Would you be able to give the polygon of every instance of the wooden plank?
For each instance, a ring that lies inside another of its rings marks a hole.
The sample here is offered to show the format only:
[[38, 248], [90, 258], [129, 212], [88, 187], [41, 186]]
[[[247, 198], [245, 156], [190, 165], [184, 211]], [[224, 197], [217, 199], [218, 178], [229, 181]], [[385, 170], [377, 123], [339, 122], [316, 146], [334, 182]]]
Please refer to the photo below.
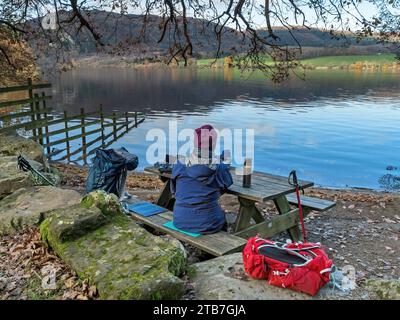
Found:
[[[85, 118], [85, 115], [84, 108], [80, 108], [80, 112], [82, 116], [81, 121], [81, 127], [82, 151], [82, 156], [83, 160], [85, 163], [86, 164], [87, 153], [86, 138]], [[102, 129], [101, 128], [96, 132], [101, 132]]]
[[70, 141], [78, 139], [84, 137], [100, 132], [101, 132], [101, 129], [97, 129], [91, 131], [79, 134], [55, 141], [53, 141], [47, 144], [48, 143], [44, 144], [43, 145], [44, 148], [56, 145]]
[[198, 248], [215, 256], [220, 256], [231, 253], [240, 251], [246, 243], [246, 240], [240, 238], [222, 231], [214, 234], [206, 235], [201, 235], [197, 237], [192, 237], [179, 232], [175, 231], [163, 226], [164, 223], [171, 221], [172, 213], [167, 213], [155, 215], [149, 217], [145, 217], [131, 212], [132, 217], [155, 229], [171, 235], [176, 238], [184, 242], [190, 243]]
[[254, 201], [253, 201], [239, 197], [238, 196], [238, 200], [240, 204], [238, 215], [235, 224], [234, 228], [234, 232], [238, 232], [244, 229], [245, 229], [251, 225], [251, 221], [252, 219], [257, 223], [263, 222], [264, 221], [264, 217], [263, 216], [257, 208]]
[[104, 132], [104, 118], [103, 107], [101, 103], [100, 106], [100, 120], [102, 132], [101, 130], [102, 143], [101, 146], [103, 149], [105, 145]]
[[[109, 138], [111, 136], [113, 136], [113, 132], [112, 132], [107, 135], [103, 137], [102, 135], [88, 143], [87, 142], [87, 146], [91, 145], [101, 140], [105, 140]], [[114, 139], [107, 143], [103, 145], [102, 144], [102, 148], [106, 148], [111, 144], [126, 134], [126, 132], [123, 132], [117, 136], [116, 139]], [[87, 156], [89, 156], [94, 153], [95, 153], [98, 148], [96, 148], [87, 153]], [[124, 124], [118, 128], [117, 127], [117, 131], [122, 130], [120, 129], [125, 128], [125, 125]], [[79, 161], [83, 159], [83, 157], [80, 157], [75, 160], [75, 161]], [[132, 129], [135, 126], [131, 126], [128, 131]], [[103, 132], [102, 129], [103, 128], [99, 128], [100, 132]], [[71, 155], [73, 154], [80, 153], [78, 152], [73, 152], [75, 153], [71, 153]], [[80, 151], [82, 150], [81, 148]]]
[[[101, 120], [97, 120], [93, 121], [83, 124], [76, 125], [61, 129], [53, 131], [48, 133], [48, 136], [52, 136], [63, 133], [67, 131], [73, 131], [71, 130], [81, 129], [83, 125], [84, 126], [86, 127], [100, 123], [101, 123]], [[122, 125], [124, 126], [127, 124], [124, 122], [117, 122], [118, 125]], [[112, 126], [114, 124], [106, 124], [108, 125], [104, 125], [104, 127]], [[43, 136], [39, 135], [38, 138], [42, 138], [46, 136]]]
[[[46, 121], [44, 119], [39, 121], [35, 120], [34, 120], [33, 124], [32, 122], [27, 122], [21, 123], [7, 127], [4, 127], [0, 129], [0, 132], [5, 132], [14, 131], [17, 129], [23, 128], [26, 130], [32, 130], [37, 131], [33, 129], [35, 129], [39, 127], [39, 126], [34, 126], [38, 124], [37, 122], [40, 122], [40, 128], [46, 125]], [[34, 140], [36, 137], [36, 133], [34, 136]]]
[[48, 152], [47, 157], [50, 157], [55, 156], [63, 152], [68, 150], [68, 148], [64, 148], [64, 149], [57, 150], [49, 153]]
[[[285, 178], [281, 176], [278, 180], [279, 183], [275, 183], [267, 180], [265, 180], [265, 186], [263, 180], [257, 178], [253, 179], [252, 183], [252, 187], [248, 188], [243, 188], [242, 183], [241, 176], [233, 175], [234, 184], [228, 188], [227, 193], [235, 195], [251, 200], [258, 202], [264, 202], [275, 198], [281, 196], [288, 194], [293, 193], [295, 190], [294, 186], [290, 186], [288, 183], [284, 184], [282, 182]], [[154, 167], [146, 167], [144, 171], [158, 175], [163, 177], [170, 178], [172, 174], [168, 173], [159, 174], [161, 173]], [[304, 187], [312, 186], [314, 184], [311, 182], [307, 182], [307, 183], [303, 181], [305, 185]], [[266, 174], [267, 178], [274, 175]]]
[[[269, 182], [274, 182], [275, 184], [279, 184], [285, 186], [285, 187], [289, 187], [291, 186], [288, 182], [287, 178], [285, 177], [271, 174], [258, 171], [254, 171], [252, 176], [255, 176], [262, 181]], [[298, 180], [299, 183], [301, 188], [305, 188], [313, 186], [314, 184], [313, 182], [304, 180]]]
[[31, 84], [18, 86], [6, 87], [0, 88], [0, 94], [5, 93], [12, 92], [23, 91], [31, 89], [34, 90], [34, 89], [49, 88], [52, 86], [50, 83], [39, 83], [37, 84]]
[[[64, 117], [63, 117], [59, 119], [48, 122], [47, 125], [49, 126], [61, 123], [65, 123], [65, 121], [70, 121], [76, 119], [80, 119], [82, 118], [82, 115], [74, 115], [76, 116], [71, 116], [65, 119]], [[35, 121], [35, 123], [27, 123], [26, 122], [25, 127], [29, 129], [35, 128], [38, 128], [39, 126], [43, 126], [47, 123], [44, 121]], [[91, 112], [84, 115], [83, 116], [84, 117], [88, 115], [98, 114], [98, 112], [96, 110], [95, 112]]]
[[244, 188], [241, 186], [237, 185], [233, 185], [229, 188], [227, 193], [232, 194], [261, 203], [275, 198], [281, 196], [283, 196], [294, 191], [293, 189], [283, 189], [285, 188], [273, 190], [269, 189], [264, 192], [255, 190], [254, 188]]
[[[72, 156], [78, 154], [82, 152], [82, 147], [79, 148], [74, 150], [75, 151], [70, 152], [66, 155], [62, 157], [55, 160], [53, 161], [61, 161], [67, 159], [69, 162], [71, 157]], [[87, 150], [91, 146], [97, 142], [102, 140], [102, 136], [101, 135], [95, 139], [92, 140], [86, 144]], [[96, 148], [87, 153], [87, 157], [88, 156], [92, 154], [95, 153], [98, 148]], [[83, 159], [82, 155], [81, 157], [78, 158], [73, 161], [79, 161]]]
[[[86, 144], [87, 149], [94, 144], [100, 141], [102, 141], [103, 137], [101, 135], [95, 139], [92, 140]], [[97, 148], [94, 149], [88, 152], [86, 156], [88, 157], [89, 156], [96, 152], [99, 149]], [[78, 161], [83, 160], [83, 156], [81, 156], [74, 161]], [[70, 154], [73, 155], [80, 152], [74, 152]], [[82, 151], [82, 149], [79, 150]]]
[[[31, 88], [32, 84], [32, 80], [30, 77], [28, 80], [28, 84], [30, 87], [28, 91], [29, 97], [31, 99], [33, 99], [33, 89]], [[30, 102], [30, 109], [31, 111], [35, 111], [34, 104], [33, 102]], [[34, 138], [36, 138], [37, 133], [35, 128], [31, 130]], [[35, 114], [31, 115], [31, 122], [34, 122], [36, 119]]]
[[36, 97], [32, 97], [34, 98], [16, 100], [12, 101], [0, 102], [0, 108], [26, 104], [38, 102], [39, 101], [48, 100], [52, 98], [52, 96], [38, 96]]
[[[335, 206], [336, 202], [331, 201], [323, 199], [315, 198], [301, 195], [300, 197], [302, 206], [310, 208], [314, 210], [321, 211], [325, 211]], [[297, 199], [296, 194], [290, 194], [285, 197], [288, 199], [289, 203], [297, 205]]]
[[[291, 211], [291, 208], [285, 196], [281, 196], [274, 199], [274, 201], [276, 208], [277, 208], [280, 215], [283, 215]], [[300, 231], [298, 224], [297, 224], [293, 226], [287, 226], [287, 230], [293, 242], [300, 241], [304, 241], [304, 240]], [[298, 208], [294, 209], [297, 211], [297, 215], [299, 215], [298, 210]]]
[[[77, 116], [73, 116], [66, 118], [68, 119], [62, 118], [48, 122], [44, 120], [37, 121], [37, 119], [33, 122], [22, 123], [14, 126], [0, 129], [0, 132], [4, 132], [13, 130], [21, 128], [23, 128], [26, 130], [32, 130], [41, 127], [45, 126], [49, 126], [62, 123], [65, 123], [66, 119], [68, 121], [75, 119], [81, 119], [83, 115], [75, 115]], [[85, 116], [91, 114], [98, 114], [98, 111], [94, 111], [96, 112], [91, 112], [86, 114]]]
[[[47, 125], [48, 117], [48, 116], [47, 112], [44, 112], [43, 110], [47, 108], [46, 104], [46, 100], [43, 100], [42, 103], [42, 110]], [[51, 142], [50, 141], [48, 134], [49, 134], [49, 128], [46, 124], [45, 128], [45, 132], [46, 138], [45, 136], [46, 142], [47, 143]], [[50, 154], [51, 151], [50, 148], [46, 148], [47, 154]], [[46, 93], [42, 92], [42, 96], [45, 96], [45, 94]]]
[[[260, 176], [256, 175], [252, 175], [251, 187], [253, 187], [256, 189], [286, 189], [293, 189], [294, 187], [286, 183], [283, 183], [279, 181], [276, 182], [271, 180], [265, 179], [264, 179]], [[242, 185], [243, 177], [244, 176], [232, 175], [233, 180], [239, 185]]]
[[[58, 161], [61, 161], [67, 159], [69, 163], [70, 161], [70, 157], [81, 152], [82, 150], [81, 146], [80, 148], [77, 149], [71, 152], [71, 151], [67, 153], [67, 155], [57, 159], [52, 160], [56, 162]], [[77, 159], [76, 161], [78, 161]]]
[[258, 234], [262, 237], [266, 238], [271, 237], [292, 227], [297, 226], [299, 220], [299, 216], [298, 209], [296, 209], [284, 214], [275, 216], [271, 219], [265, 220], [264, 222], [256, 224], [244, 230], [238, 232], [233, 235], [235, 235], [247, 239]]
[[[68, 126], [65, 128], [57, 130], [55, 130], [45, 135], [51, 137], [52, 136], [63, 133], [67, 131], [71, 131], [74, 130], [79, 129], [83, 126], [80, 124], [78, 125], [72, 126]], [[85, 127], [86, 126], [94, 125], [95, 124], [100, 123], [100, 120], [96, 120], [89, 123], [86, 123]], [[38, 138], [43, 138], [43, 137], [39, 135]]]
[[65, 133], [65, 138], [67, 139], [66, 144], [67, 155], [66, 157], [68, 160], [69, 163], [70, 159], [70, 154], [71, 150], [69, 140], [68, 141], [69, 135], [69, 124], [67, 118], [67, 111], [64, 110], [63, 115], [64, 113], [64, 119]]
[[[295, 191], [294, 186], [290, 185], [286, 182], [281, 182], [283, 181], [278, 179], [275, 181], [270, 179], [268, 176], [264, 177], [257, 175], [253, 174], [252, 177], [251, 187], [243, 189], [243, 192], [249, 193], [252, 192], [256, 192], [259, 194], [263, 194], [266, 196], [273, 194], [285, 194], [290, 193]], [[232, 175], [233, 181], [234, 181], [234, 185], [238, 186], [242, 186], [242, 176]], [[311, 186], [314, 184], [311, 182], [307, 182], [306, 184], [303, 180], [304, 184], [302, 188], [306, 188]]]
[[[38, 101], [39, 96], [36, 92], [34, 95], [34, 99], [36, 100], [34, 104], [34, 107], [37, 112], [36, 115], [36, 119], [37, 121], [41, 121], [40, 106], [40, 101]], [[43, 133], [42, 126], [38, 128], [38, 135], [44, 136], [43, 135]], [[43, 145], [44, 142], [43, 139], [39, 139], [39, 143]], [[46, 126], [47, 120], [48, 119], [43, 119]]]
[[[237, 180], [235, 180], [235, 184], [230, 187], [229, 188], [227, 192], [227, 193], [240, 196], [244, 198], [258, 202], [263, 202], [265, 198], [265, 196], [264, 192], [262, 192], [253, 188], [243, 188]], [[169, 173], [163, 173], [161, 174], [158, 170], [158, 169], [153, 166], [151, 167], [145, 167], [144, 171], [161, 176], [167, 178], [171, 179], [171, 174]], [[290, 193], [290, 190], [286, 192]], [[294, 190], [291, 191], [292, 193]]]
[[[235, 246], [239, 246], [243, 244], [243, 242], [242, 238], [238, 237], [226, 237], [224, 233], [227, 233], [225, 232], [220, 232], [216, 233], [209, 234], [206, 236], [214, 239], [223, 242], [225, 242], [233, 244]], [[160, 213], [159, 215], [169, 220], [173, 220], [173, 212], [169, 211], [165, 211], [167, 212]]]
[[[1, 114], [0, 119], [4, 121], [10, 120], [14, 118], [19, 118], [34, 115], [38, 112], [36, 111], [24, 111], [24, 112], [8, 114], [6, 115], [2, 115]], [[47, 112], [50, 112], [54, 109], [52, 108], [44, 108], [46, 109], [42, 109], [39, 111], [44, 113]]]
[[253, 180], [250, 188], [246, 188], [242, 186], [242, 178], [238, 179], [233, 177], [234, 184], [228, 189], [231, 191], [235, 191], [241, 196], [247, 198], [252, 198], [257, 201], [262, 202], [267, 200], [277, 195], [281, 195], [289, 193], [294, 192], [294, 187], [289, 188], [271, 183], [264, 183], [251, 179]]

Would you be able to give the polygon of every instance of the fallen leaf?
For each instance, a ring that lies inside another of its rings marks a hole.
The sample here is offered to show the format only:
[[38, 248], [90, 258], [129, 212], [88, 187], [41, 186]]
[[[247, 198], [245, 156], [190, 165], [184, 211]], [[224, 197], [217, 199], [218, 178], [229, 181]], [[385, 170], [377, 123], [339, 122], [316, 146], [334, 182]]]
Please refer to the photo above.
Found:
[[75, 284], [75, 279], [72, 277], [68, 278], [64, 283], [65, 287], [68, 288], [72, 288]]

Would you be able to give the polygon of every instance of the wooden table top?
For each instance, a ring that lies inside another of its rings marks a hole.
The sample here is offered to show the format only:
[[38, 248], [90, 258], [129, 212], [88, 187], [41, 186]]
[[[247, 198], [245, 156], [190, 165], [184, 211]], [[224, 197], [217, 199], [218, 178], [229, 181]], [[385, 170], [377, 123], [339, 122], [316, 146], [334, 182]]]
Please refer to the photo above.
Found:
[[[255, 171], [252, 173], [251, 182], [251, 188], [245, 188], [242, 186], [243, 176], [235, 174], [235, 168], [231, 168], [231, 172], [233, 180], [233, 185], [229, 187], [227, 193], [236, 195], [242, 198], [258, 202], [262, 202], [280, 197], [281, 196], [295, 192], [295, 187], [288, 183], [288, 178], [286, 177]], [[143, 169], [147, 172], [153, 173], [166, 178], [171, 178], [171, 173], [160, 173], [158, 169], [153, 166]], [[310, 187], [315, 184], [312, 182], [303, 180], [299, 180], [299, 183], [302, 189]]]

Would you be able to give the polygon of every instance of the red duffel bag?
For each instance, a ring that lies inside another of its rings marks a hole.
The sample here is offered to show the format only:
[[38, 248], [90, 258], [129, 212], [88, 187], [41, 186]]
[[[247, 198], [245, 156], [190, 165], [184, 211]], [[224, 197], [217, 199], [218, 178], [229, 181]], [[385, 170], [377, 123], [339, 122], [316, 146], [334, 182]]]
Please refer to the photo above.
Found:
[[258, 279], [266, 279], [269, 284], [306, 293], [313, 296], [330, 280], [330, 273], [333, 264], [319, 243], [293, 243], [285, 244], [264, 239], [257, 236], [249, 239], [242, 253], [245, 271], [252, 277]]

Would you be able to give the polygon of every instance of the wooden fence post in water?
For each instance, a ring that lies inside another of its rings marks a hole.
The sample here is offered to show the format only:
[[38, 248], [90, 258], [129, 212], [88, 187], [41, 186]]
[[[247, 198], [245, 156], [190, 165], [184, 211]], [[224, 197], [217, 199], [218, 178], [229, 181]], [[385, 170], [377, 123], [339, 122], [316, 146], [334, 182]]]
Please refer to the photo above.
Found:
[[70, 162], [70, 148], [68, 126], [67, 113], [68, 112], [64, 111], [65, 127], [66, 143], [67, 157], [67, 161]]
[[84, 108], [82, 108], [80, 109], [81, 117], [81, 121], [82, 129], [81, 127], [82, 137], [82, 158], [85, 164], [86, 164], [86, 156], [87, 158], [86, 149], [86, 140], [85, 123], [85, 117]]
[[137, 111], [135, 111], [135, 127], [139, 126], [138, 125]]
[[129, 116], [128, 112], [125, 112], [126, 127], [126, 130], [128, 133], [129, 129]]
[[[35, 104], [36, 119], [38, 122], [39, 123], [40, 123], [41, 117], [40, 111], [40, 107], [39, 94], [34, 94], [35, 101], [34, 106]], [[43, 131], [41, 126], [38, 127], [39, 142], [43, 145], [44, 143]]]
[[[49, 144], [49, 133], [48, 122], [47, 113], [48, 112], [44, 111], [45, 125], [46, 143], [47, 144]], [[42, 102], [43, 106], [43, 110], [46, 110], [46, 100], [44, 98], [46, 93], [42, 92], [42, 96], [43, 100]], [[50, 154], [50, 147], [47, 147], [47, 154]]]
[[117, 139], [117, 132], [116, 117], [117, 117], [115, 112], [111, 115], [113, 115], [113, 131], [114, 139]]
[[[29, 87], [28, 91], [29, 95], [29, 99], [33, 100], [34, 96], [33, 97], [32, 80], [31, 78], [28, 78], [28, 83]], [[30, 109], [32, 113], [31, 117], [31, 121], [34, 122], [35, 120], [35, 115], [34, 113], [35, 109], [33, 101], [31, 101], [30, 104]], [[32, 132], [35, 139], [36, 137], [36, 129], [34, 128], [33, 127]]]
[[103, 107], [101, 103], [100, 106], [100, 117], [101, 131], [102, 143], [102, 147], [103, 149], [105, 145], [104, 132], [104, 120]]

